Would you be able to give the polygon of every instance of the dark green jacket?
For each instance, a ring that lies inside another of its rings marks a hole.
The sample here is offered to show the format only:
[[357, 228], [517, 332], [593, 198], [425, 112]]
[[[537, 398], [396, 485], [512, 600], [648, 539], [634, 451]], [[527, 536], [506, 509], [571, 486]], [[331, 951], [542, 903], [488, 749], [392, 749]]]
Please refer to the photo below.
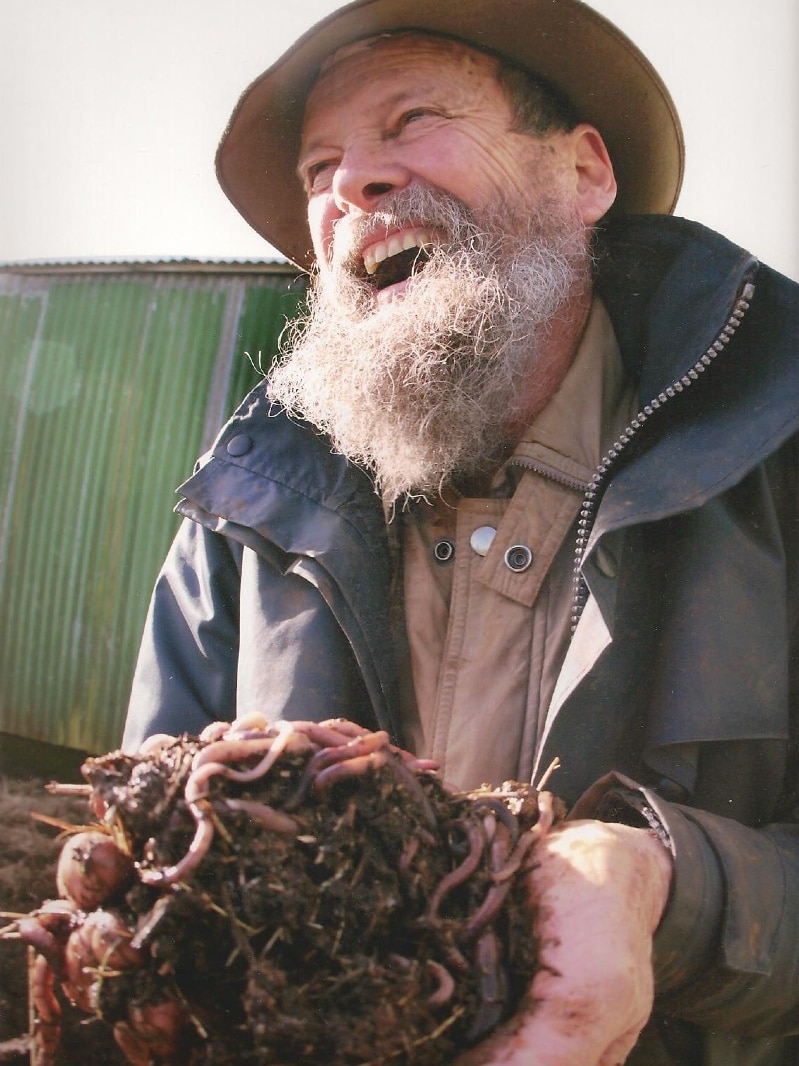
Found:
[[[596, 284], [612, 319], [627, 370], [638, 386], [642, 412], [602, 462], [584, 507], [575, 547], [580, 567], [576, 633], [585, 667], [550, 718], [539, 763], [562, 757], [557, 789], [572, 804], [588, 790], [579, 811], [628, 818], [644, 801], [666, 825], [677, 860], [674, 893], [656, 942], [657, 1015], [636, 1062], [650, 1066], [794, 1066], [799, 1052], [787, 1034], [799, 1032], [799, 872], [796, 674], [799, 379], [799, 294], [798, 287], [707, 229], [676, 218], [620, 218], [602, 236]], [[125, 744], [133, 748], [150, 732], [199, 731], [208, 721], [257, 708], [271, 716], [321, 719], [341, 715], [386, 727], [401, 741], [391, 620], [391, 556], [381, 508], [367, 475], [330, 452], [326, 439], [271, 408], [260, 387], [246, 399], [181, 491], [184, 522], [156, 587], [133, 690]]]

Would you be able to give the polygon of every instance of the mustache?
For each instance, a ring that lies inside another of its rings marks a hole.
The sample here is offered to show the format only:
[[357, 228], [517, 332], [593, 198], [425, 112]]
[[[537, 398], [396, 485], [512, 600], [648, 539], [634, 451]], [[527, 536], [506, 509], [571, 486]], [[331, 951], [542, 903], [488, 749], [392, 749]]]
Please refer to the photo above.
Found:
[[460, 200], [434, 186], [418, 183], [386, 194], [381, 200], [379, 208], [372, 212], [346, 215], [335, 223], [331, 266], [335, 270], [357, 278], [364, 278], [362, 250], [368, 244], [400, 229], [414, 227], [431, 230], [441, 239], [442, 249], [450, 252], [475, 248], [485, 237], [485, 230], [479, 224], [472, 210]]

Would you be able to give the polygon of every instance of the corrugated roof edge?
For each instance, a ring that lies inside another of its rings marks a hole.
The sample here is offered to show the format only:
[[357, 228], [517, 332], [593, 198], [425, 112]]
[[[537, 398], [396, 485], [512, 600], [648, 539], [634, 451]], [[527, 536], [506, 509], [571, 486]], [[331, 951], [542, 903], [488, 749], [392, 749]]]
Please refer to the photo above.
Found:
[[100, 260], [67, 259], [49, 260], [24, 260], [0, 262], [0, 272], [17, 274], [72, 273], [129, 273], [133, 272], [150, 273], [219, 273], [274, 274], [295, 276], [300, 273], [297, 267], [283, 259], [201, 259], [165, 258], [112, 258]]

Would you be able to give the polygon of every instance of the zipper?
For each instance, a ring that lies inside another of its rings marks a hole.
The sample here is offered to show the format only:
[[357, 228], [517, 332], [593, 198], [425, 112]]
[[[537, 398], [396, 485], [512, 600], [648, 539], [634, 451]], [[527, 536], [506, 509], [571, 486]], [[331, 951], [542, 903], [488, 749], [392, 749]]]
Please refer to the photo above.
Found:
[[513, 457], [506, 466], [522, 468], [535, 473], [551, 481], [578, 493], [583, 494], [587, 492], [591, 483], [579, 478], [571, 476], [542, 461], [524, 457]]
[[573, 636], [587, 600], [587, 586], [582, 574], [582, 566], [587, 546], [595, 521], [599, 505], [609, 480], [608, 476], [635, 437], [654, 414], [699, 379], [708, 368], [726, 348], [737, 330], [749, 306], [755, 290], [752, 283], [746, 282], [730, 316], [714, 342], [688, 371], [661, 392], [640, 410], [605, 454], [585, 491], [578, 521], [578, 530], [575, 548], [571, 632]]

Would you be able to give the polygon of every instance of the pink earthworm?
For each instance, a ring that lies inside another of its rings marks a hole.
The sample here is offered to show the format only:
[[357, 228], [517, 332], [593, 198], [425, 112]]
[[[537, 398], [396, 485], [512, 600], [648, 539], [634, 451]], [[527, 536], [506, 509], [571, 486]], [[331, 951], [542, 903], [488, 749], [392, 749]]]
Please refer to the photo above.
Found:
[[511, 852], [512, 842], [511, 835], [502, 823], [496, 823], [495, 834], [490, 847], [490, 866], [492, 871], [503, 869]]
[[210, 743], [220, 739], [230, 731], [232, 723], [225, 721], [214, 721], [204, 728], [200, 733], [198, 739], [204, 743]]
[[307, 722], [296, 722], [295, 726], [299, 732], [306, 736], [316, 745], [320, 748], [339, 747], [346, 744], [351, 740], [363, 735], [368, 732], [367, 730], [357, 733], [349, 733], [337, 728], [336, 722], [341, 720], [333, 720], [325, 723]]
[[475, 1041], [494, 1027], [501, 1018], [507, 997], [507, 978], [501, 959], [499, 946], [496, 935], [492, 930], [487, 930], [478, 940], [475, 951], [478, 973], [478, 1009], [467, 1036], [469, 1042]]
[[[427, 825], [434, 830], [438, 830], [438, 821], [429, 800], [422, 787], [418, 778], [412, 769], [410, 764], [395, 757], [390, 760], [388, 764], [398, 781], [408, 790], [423, 812]], [[392, 748], [392, 753], [396, 750]]]
[[[311, 784], [317, 787], [318, 778], [321, 772], [337, 763], [367, 755], [388, 745], [388, 735], [385, 731], [367, 732], [336, 746], [323, 747], [311, 757], [305, 767], [295, 790], [283, 804], [283, 809], [287, 811], [296, 810], [303, 800]], [[365, 765], [358, 772], [365, 772], [369, 767]]]
[[379, 749], [362, 755], [340, 760], [318, 772], [313, 782], [314, 790], [322, 790], [345, 778], [358, 776], [386, 765], [390, 757], [389, 752], [385, 749]]
[[254, 820], [259, 822], [267, 829], [274, 832], [285, 834], [290, 834], [298, 832], [298, 824], [293, 818], [274, 808], [258, 801], [244, 799], [228, 798], [217, 804], [220, 809], [226, 808], [233, 811], [246, 814]]
[[239, 717], [229, 724], [227, 732], [228, 735], [237, 735], [243, 732], [254, 731], [266, 732], [270, 727], [270, 721], [263, 712], [257, 711], [253, 711]]
[[434, 1008], [444, 1005], [451, 1000], [455, 990], [455, 981], [447, 969], [441, 964], [429, 958], [426, 962], [427, 968], [437, 983], [437, 987], [426, 1000], [427, 1005]]
[[485, 846], [484, 831], [482, 825], [474, 823], [465, 827], [469, 843], [469, 851], [466, 857], [461, 863], [442, 878], [430, 898], [426, 912], [427, 921], [436, 918], [441, 904], [446, 895], [469, 878], [476, 870], [480, 862]]
[[147, 737], [141, 744], [136, 753], [138, 757], [142, 758], [151, 757], [175, 743], [176, 737], [169, 734], [159, 733]]
[[[185, 798], [196, 825], [194, 836], [187, 852], [176, 864], [159, 870], [151, 869], [140, 871], [140, 879], [144, 884], [164, 886], [183, 880], [193, 872], [208, 852], [214, 837], [214, 826], [207, 804], [201, 802], [207, 794], [207, 784], [213, 776], [220, 775], [240, 782], [254, 780], [266, 774], [282, 753], [293, 731], [292, 722], [280, 722], [275, 728], [276, 736], [266, 736], [253, 740], [243, 740], [239, 738], [221, 739], [211, 742], [196, 755], [184, 791]], [[258, 764], [250, 770], [239, 772], [220, 760], [226, 759], [239, 760], [264, 751], [266, 745], [266, 752]], [[279, 830], [285, 832], [295, 831], [293, 827]]]
[[[227, 776], [238, 782], [247, 782], [255, 780], [265, 775], [269, 771], [286, 748], [294, 732], [293, 722], [288, 721], [280, 721], [268, 731], [276, 735], [267, 738], [270, 742], [269, 746], [259, 764], [248, 770], [231, 770]], [[242, 743], [257, 745], [258, 741], [242, 741]], [[233, 755], [229, 758], [236, 759], [240, 756]], [[255, 747], [251, 753], [256, 754]], [[224, 740], [219, 744], [225, 744]]]
[[61, 1037], [61, 1007], [55, 993], [55, 973], [43, 955], [36, 955], [31, 964], [30, 985], [31, 1004], [34, 1009], [32, 1061], [38, 1066], [53, 1066], [59, 1048]]
[[195, 834], [187, 852], [176, 864], [160, 869], [147, 869], [138, 871], [142, 883], [153, 886], [164, 887], [183, 880], [193, 872], [208, 852], [214, 837], [214, 825], [206, 808], [197, 802], [192, 802], [188, 805], [196, 824]]
[[467, 923], [465, 931], [466, 939], [471, 940], [481, 932], [489, 923], [493, 921], [501, 910], [512, 884], [512, 880], [508, 880], [493, 885], [489, 889], [482, 903], [472, 915]]
[[491, 875], [493, 881], [497, 883], [506, 881], [518, 871], [528, 853], [537, 839], [542, 835], [538, 824], [521, 835], [509, 859], [502, 866], [494, 868]]
[[257, 738], [244, 740], [237, 737], [225, 737], [212, 742], [200, 750], [194, 757], [192, 764], [192, 773], [196, 772], [205, 765], [211, 763], [218, 764], [222, 763], [226, 764], [243, 760], [255, 755], [261, 755], [272, 747], [273, 739], [262, 734]]
[[400, 874], [406, 874], [410, 871], [411, 864], [420, 844], [419, 837], [413, 836], [406, 843], [400, 856], [398, 864], [398, 870]]

